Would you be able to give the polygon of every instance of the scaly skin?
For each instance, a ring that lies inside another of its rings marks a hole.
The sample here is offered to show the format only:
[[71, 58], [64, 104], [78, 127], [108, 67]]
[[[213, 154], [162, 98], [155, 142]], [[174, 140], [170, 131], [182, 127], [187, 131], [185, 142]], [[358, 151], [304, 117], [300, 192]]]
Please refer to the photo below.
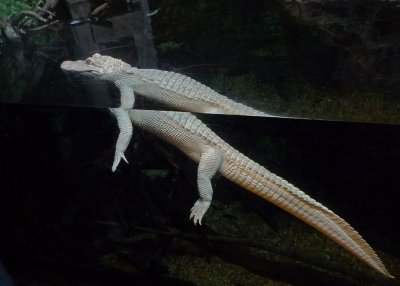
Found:
[[[63, 62], [62, 68], [69, 71], [88, 72], [97, 77], [113, 81], [121, 90], [121, 108], [110, 109], [117, 118], [120, 130], [113, 167], [113, 172], [121, 159], [126, 160], [123, 154], [129, 143], [132, 132], [132, 126], [130, 120], [136, 125], [151, 132], [176, 146], [191, 158], [199, 163], [197, 180], [200, 197], [191, 210], [190, 218], [201, 224], [202, 219], [211, 204], [213, 189], [212, 191], [211, 179], [217, 171], [230, 180], [287, 211], [305, 222], [336, 242], [362, 261], [385, 276], [393, 278], [374, 251], [356, 231], [342, 219], [331, 211], [311, 198], [283, 179], [271, 173], [267, 170], [227, 144], [198, 119], [189, 113], [133, 110], [128, 110], [134, 106], [134, 91], [182, 110], [228, 114], [239, 114], [269, 116], [234, 102], [216, 93], [210, 89], [182, 75], [154, 70], [138, 70], [119, 60], [96, 54], [85, 62], [81, 61], [73, 62]], [[190, 86], [198, 87], [193, 89], [185, 88]]]
[[288, 212], [305, 222], [336, 242], [369, 266], [387, 277], [394, 278], [387, 270], [378, 256], [362, 237], [345, 221], [330, 210], [316, 201], [294, 186], [266, 169], [239, 152], [221, 139], [204, 124], [190, 113], [158, 111], [130, 110], [128, 115], [134, 124], [152, 133], [174, 145], [192, 159], [199, 163], [197, 179], [198, 189], [200, 197], [191, 210], [190, 218], [193, 218], [194, 222], [201, 224], [202, 219], [211, 203], [213, 190], [211, 183], [212, 177], [218, 172], [228, 179]]
[[135, 93], [179, 110], [204, 113], [258, 116], [266, 116], [271, 117], [272, 115], [259, 111], [230, 99], [216, 92], [210, 88], [191, 78], [178, 73], [153, 69], [140, 69], [133, 67], [122, 61], [109, 56], [104, 56], [96, 53], [92, 57], [88, 57], [85, 61], [80, 60], [74, 61], [66, 61], [62, 63], [61, 68], [66, 71], [79, 72], [112, 82], [120, 89], [121, 95], [121, 108], [133, 108]]
[[[232, 100], [216, 92], [210, 88], [184, 75], [172, 72], [153, 69], [138, 69], [118, 59], [98, 54], [93, 55], [84, 61], [80, 60], [74, 61], [66, 61], [62, 63], [61, 68], [66, 71], [80, 72], [93, 77], [110, 81], [114, 83], [119, 89], [121, 94], [121, 108], [126, 110], [134, 107], [135, 97], [135, 93], [178, 110], [205, 113], [258, 116], [272, 116]], [[121, 159], [124, 159], [124, 147], [128, 145], [132, 133], [119, 134], [112, 170], [115, 171]], [[122, 110], [115, 110], [111, 112], [117, 117], [117, 120], [124, 116]], [[127, 127], [124, 131], [129, 132], [133, 127]]]
[[313, 227], [342, 246], [362, 261], [385, 276], [393, 278], [374, 251], [356, 231], [342, 219], [330, 210], [314, 200], [286, 181], [270, 172], [227, 144], [198, 119], [189, 113], [133, 110], [127, 111], [134, 106], [134, 92], [182, 110], [198, 112], [263, 116], [269, 115], [235, 102], [213, 91], [209, 88], [183, 75], [156, 70], [138, 70], [119, 60], [96, 54], [85, 61], [69, 62], [64, 62], [61, 67], [65, 70], [87, 72], [99, 78], [112, 81], [118, 86], [121, 92], [121, 108], [110, 109], [117, 118], [121, 132], [118, 139], [113, 168], [113, 172], [121, 159], [126, 160], [123, 154], [129, 143], [132, 133], [132, 127], [129, 117], [135, 125], [151, 132], [176, 146], [191, 158], [199, 163], [197, 181], [200, 198], [196, 202], [191, 210], [190, 218], [200, 224], [211, 203], [213, 190], [210, 179], [218, 172], [228, 179], [280, 207]]
[[114, 157], [114, 161], [112, 166], [112, 170], [114, 173], [122, 158], [127, 164], [128, 162], [126, 158], [125, 159], [124, 153], [128, 146], [132, 136], [133, 128], [129, 118], [128, 112], [126, 109], [118, 108], [110, 108], [111, 113], [116, 117], [118, 125], [120, 132], [117, 140], [115, 153]]

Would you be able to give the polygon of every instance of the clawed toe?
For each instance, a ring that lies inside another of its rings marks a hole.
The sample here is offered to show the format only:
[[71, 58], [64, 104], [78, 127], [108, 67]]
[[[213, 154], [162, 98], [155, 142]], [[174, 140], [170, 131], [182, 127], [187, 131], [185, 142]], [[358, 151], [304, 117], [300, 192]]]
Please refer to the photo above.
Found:
[[207, 201], [198, 200], [195, 204], [191, 209], [190, 220], [193, 218], [193, 221], [195, 225], [196, 225], [198, 222], [200, 226], [202, 222], [202, 219], [210, 205], [210, 203], [211, 202]]
[[130, 164], [129, 163], [123, 153], [120, 154], [115, 154], [114, 162], [113, 163], [112, 168], [112, 172], [116, 172], [115, 171], [119, 164], [122, 158], [126, 163]]

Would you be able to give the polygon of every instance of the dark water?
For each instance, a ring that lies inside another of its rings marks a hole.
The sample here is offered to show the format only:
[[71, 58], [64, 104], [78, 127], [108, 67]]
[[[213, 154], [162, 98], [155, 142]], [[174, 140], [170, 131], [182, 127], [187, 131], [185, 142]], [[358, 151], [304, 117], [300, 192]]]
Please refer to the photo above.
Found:
[[[1, 242], [1, 258], [19, 285], [128, 285], [161, 285], [168, 282], [178, 285], [202, 285], [197, 273], [201, 270], [208, 273], [207, 283], [227, 285], [260, 285], [271, 279], [294, 285], [382, 285], [385, 281], [340, 248], [294, 218], [268, 203], [222, 178], [215, 179], [213, 204], [205, 217], [202, 228], [189, 222], [189, 210], [197, 197], [196, 182], [196, 165], [174, 148], [146, 133], [135, 130], [134, 142], [126, 153], [130, 165], [122, 163], [115, 174], [110, 171], [117, 132], [114, 120], [106, 110], [78, 108], [49, 108], [3, 105], [1, 109], [1, 182], [2, 198], [0, 202]], [[398, 268], [396, 260], [399, 256], [398, 187], [400, 179], [398, 175], [400, 132], [399, 126], [223, 116], [201, 115], [201, 119], [227, 142], [265, 167], [288, 180], [347, 220], [377, 251], [391, 272], [396, 275]]]

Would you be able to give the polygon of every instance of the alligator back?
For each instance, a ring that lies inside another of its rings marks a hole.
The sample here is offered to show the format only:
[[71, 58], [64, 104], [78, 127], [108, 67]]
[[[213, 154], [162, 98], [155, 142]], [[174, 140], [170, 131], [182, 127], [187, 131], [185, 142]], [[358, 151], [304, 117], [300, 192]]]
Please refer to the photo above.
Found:
[[[218, 93], [209, 87], [185, 75], [173, 72], [154, 69], [140, 69], [135, 71], [135, 76], [140, 78], [144, 82], [156, 86], [162, 90], [162, 92], [167, 92], [174, 93], [177, 98], [184, 98], [193, 104], [203, 104], [203, 106], [208, 106], [209, 110], [205, 112], [209, 113], [230, 114], [256, 116], [273, 116], [232, 100]], [[187, 111], [195, 111], [188, 108]], [[152, 97], [156, 98], [156, 94]]]

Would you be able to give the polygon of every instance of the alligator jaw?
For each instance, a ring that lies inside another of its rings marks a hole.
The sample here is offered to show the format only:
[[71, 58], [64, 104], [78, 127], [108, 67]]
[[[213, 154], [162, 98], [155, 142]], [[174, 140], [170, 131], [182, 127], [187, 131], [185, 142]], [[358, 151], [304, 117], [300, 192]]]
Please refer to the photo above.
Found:
[[101, 70], [98, 68], [92, 65], [88, 65], [85, 61], [79, 60], [77, 61], [64, 61], [61, 65], [61, 69], [65, 71], [71, 72], [81, 72], [87, 74], [97, 75], [101, 74]]

